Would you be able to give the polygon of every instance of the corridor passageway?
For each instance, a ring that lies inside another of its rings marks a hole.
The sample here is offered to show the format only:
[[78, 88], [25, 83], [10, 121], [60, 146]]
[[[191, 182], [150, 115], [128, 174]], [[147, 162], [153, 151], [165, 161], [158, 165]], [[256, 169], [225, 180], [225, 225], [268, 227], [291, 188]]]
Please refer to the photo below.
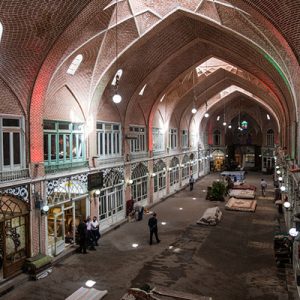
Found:
[[[207, 186], [211, 185], [212, 181], [221, 178], [218, 172], [203, 178], [195, 183], [194, 189], [191, 193], [188, 187], [174, 195], [152, 208], [158, 215], [160, 244], [149, 245], [147, 222], [149, 216], [145, 215], [142, 221], [127, 223], [104, 235], [101, 239], [96, 251], [90, 251], [87, 255], [75, 254], [56, 265], [48, 277], [35, 282], [27, 282], [3, 297], [3, 300], [14, 299], [31, 300], [64, 299], [85, 284], [88, 279], [96, 281], [95, 288], [101, 290], [109, 290], [105, 300], [119, 300], [129, 287], [139, 287], [147, 283], [152, 287], [157, 285], [201, 295], [210, 296], [215, 300], [234, 300], [259, 299], [263, 300], [284, 299], [294, 299], [291, 291], [287, 291], [285, 269], [277, 268], [275, 262], [273, 254], [273, 236], [278, 216], [273, 200], [273, 188], [271, 176], [263, 176], [269, 182], [266, 198], [262, 199], [258, 188], [256, 199], [259, 201], [255, 213], [228, 211], [224, 209], [224, 203], [205, 200]], [[220, 207], [223, 213], [222, 222], [216, 226], [206, 227], [197, 225], [196, 221], [201, 216], [205, 209], [216, 205]], [[259, 187], [261, 173], [249, 173], [246, 177], [246, 182]], [[132, 243], [138, 243], [137, 249], [132, 247]], [[163, 226], [160, 222], [167, 222]]]

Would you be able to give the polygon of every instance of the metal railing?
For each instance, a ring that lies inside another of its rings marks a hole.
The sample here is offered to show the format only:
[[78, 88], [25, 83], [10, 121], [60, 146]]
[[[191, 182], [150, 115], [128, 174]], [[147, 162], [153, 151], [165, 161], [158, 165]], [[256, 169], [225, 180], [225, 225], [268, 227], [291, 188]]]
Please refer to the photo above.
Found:
[[29, 169], [27, 168], [28, 169], [12, 170], [8, 171], [4, 171], [0, 172], [0, 182], [2, 183], [17, 180], [29, 178]]
[[88, 161], [85, 161], [81, 162], [76, 162], [60, 164], [55, 165], [51, 165], [45, 166], [45, 173], [50, 174], [56, 173], [64, 171], [72, 170], [81, 168], [88, 167]]

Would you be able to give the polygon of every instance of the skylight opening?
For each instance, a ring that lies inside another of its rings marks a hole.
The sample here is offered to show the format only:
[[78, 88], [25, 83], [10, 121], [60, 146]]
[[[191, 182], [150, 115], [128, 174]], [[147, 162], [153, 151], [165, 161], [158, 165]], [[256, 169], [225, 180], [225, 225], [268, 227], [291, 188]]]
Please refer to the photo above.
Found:
[[214, 72], [220, 68], [227, 69], [231, 68], [229, 69], [237, 68], [219, 59], [212, 57], [211, 57], [195, 68], [198, 77], [204, 74], [207, 76]]
[[111, 85], [115, 86], [116, 84], [116, 78], [118, 75], [118, 80], [119, 82], [123, 73], [123, 70], [121, 69], [119, 69], [116, 73], [111, 83]]
[[267, 119], [270, 120], [270, 116], [271, 115], [267, 114]]
[[1, 42], [3, 31], [3, 26], [1, 22], [0, 23], [0, 42]]
[[142, 96], [147, 85], [146, 83], [141, 90], [140, 89], [139, 95]]
[[67, 74], [74, 75], [77, 70], [83, 59], [83, 55], [80, 54], [76, 56], [69, 67], [67, 71]]
[[166, 94], [165, 94], [161, 97], [160, 101], [161, 103], [164, 99]]

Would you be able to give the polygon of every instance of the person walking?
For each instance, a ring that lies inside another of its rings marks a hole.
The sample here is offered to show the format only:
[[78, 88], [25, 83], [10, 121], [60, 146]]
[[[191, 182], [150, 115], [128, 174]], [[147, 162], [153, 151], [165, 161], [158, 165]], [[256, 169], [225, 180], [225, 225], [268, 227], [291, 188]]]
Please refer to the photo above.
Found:
[[154, 233], [157, 243], [160, 243], [160, 239], [158, 237], [158, 231], [157, 220], [156, 216], [157, 216], [155, 212], [153, 213], [151, 218], [150, 219], [149, 217], [148, 224], [150, 231], [150, 240], [149, 244], [152, 245], [152, 241], [153, 235]]
[[193, 177], [193, 175], [191, 175], [189, 180], [190, 190], [191, 192], [193, 189], [193, 185], [195, 181]]
[[262, 196], [265, 197], [265, 194], [267, 186], [267, 182], [263, 179], [261, 179], [261, 188]]

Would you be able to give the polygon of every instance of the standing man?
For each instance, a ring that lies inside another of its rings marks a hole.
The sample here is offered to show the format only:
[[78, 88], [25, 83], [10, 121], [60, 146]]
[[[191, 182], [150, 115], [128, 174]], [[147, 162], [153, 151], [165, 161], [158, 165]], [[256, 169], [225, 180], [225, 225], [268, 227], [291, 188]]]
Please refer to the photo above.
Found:
[[79, 224], [77, 228], [77, 230], [79, 237], [79, 247], [76, 251], [80, 253], [87, 254], [87, 250], [86, 252], [87, 246], [87, 231], [86, 220], [82, 221], [84, 220], [81, 219]]
[[195, 181], [193, 177], [193, 175], [191, 175], [189, 180], [190, 190], [191, 192], [193, 189], [193, 185]]
[[265, 193], [267, 186], [267, 182], [263, 179], [261, 179], [261, 186], [262, 196], [265, 197]]
[[94, 215], [93, 220], [91, 223], [91, 227], [93, 235], [94, 241], [96, 246], [98, 246], [98, 241], [100, 238], [101, 237], [99, 229], [99, 222], [97, 221], [97, 217], [95, 216]]
[[150, 240], [149, 244], [152, 245], [152, 241], [153, 235], [154, 233], [157, 243], [160, 243], [160, 241], [158, 237], [158, 231], [157, 222], [156, 213], [154, 212], [151, 218], [149, 218], [148, 224], [150, 231]]
[[96, 250], [95, 245], [95, 240], [94, 235], [92, 231], [92, 222], [90, 216], [89, 217], [88, 215], [86, 224], [87, 228], [88, 244], [88, 246], [87, 244], [89, 250]]

